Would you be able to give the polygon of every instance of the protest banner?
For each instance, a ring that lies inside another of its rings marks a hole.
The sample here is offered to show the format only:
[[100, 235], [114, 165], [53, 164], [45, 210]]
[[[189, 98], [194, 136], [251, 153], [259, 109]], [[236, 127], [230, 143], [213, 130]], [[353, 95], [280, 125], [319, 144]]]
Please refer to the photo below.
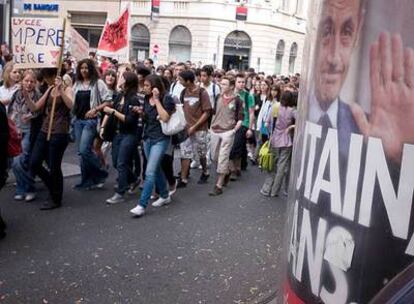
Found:
[[[291, 304], [310, 303], [328, 303], [337, 304], [370, 302], [380, 290], [393, 286], [393, 280], [414, 261], [414, 219], [413, 212], [414, 172], [414, 20], [411, 15], [414, 10], [414, 1], [400, 1], [398, 6], [394, 1], [382, 0], [315, 0], [311, 6], [305, 50], [299, 106], [296, 125], [292, 167], [288, 204], [290, 208], [286, 239], [287, 278], [284, 284], [283, 303]], [[401, 285], [386, 293], [396, 296], [404, 294]], [[392, 301], [378, 300], [374, 303], [400, 303], [397, 298]], [[412, 303], [412, 298], [402, 303]]]
[[84, 39], [79, 33], [76, 29], [71, 26], [68, 32], [68, 38], [65, 42], [65, 50], [69, 51], [73, 57], [79, 60], [86, 58], [88, 58], [89, 52], [89, 42]]
[[107, 20], [105, 25], [98, 45], [97, 52], [98, 55], [114, 58], [118, 60], [118, 62], [123, 63], [128, 62], [129, 48], [129, 18], [130, 14], [129, 9], [129, 5], [120, 16], [118, 20], [114, 22]]
[[34, 18], [12, 17], [12, 44], [13, 60], [17, 68], [34, 68], [57, 67], [59, 57], [61, 54], [61, 48], [63, 44], [64, 29], [62, 19], [42, 18]]

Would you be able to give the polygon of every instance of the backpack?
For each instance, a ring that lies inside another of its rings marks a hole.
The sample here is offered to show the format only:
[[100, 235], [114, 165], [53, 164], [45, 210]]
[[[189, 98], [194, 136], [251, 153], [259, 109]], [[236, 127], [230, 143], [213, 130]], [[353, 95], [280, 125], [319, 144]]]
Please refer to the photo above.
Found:
[[8, 156], [11, 157], [15, 157], [21, 154], [22, 153], [21, 140], [22, 140], [21, 135], [18, 131], [16, 125], [13, 120], [9, 119], [8, 120], [9, 133], [8, 146]]
[[216, 94], [216, 88], [217, 84], [215, 82], [211, 82], [213, 83], [213, 92], [214, 104], [214, 108], [213, 110], [215, 113], [216, 109], [218, 100], [219, 94]]
[[[186, 88], [184, 88], [181, 93], [180, 96], [179, 100], [181, 104], [184, 104], [184, 97], [186, 90]], [[199, 89], [199, 100], [201, 103], [201, 99], [202, 91], [206, 89], [199, 87], [200, 91]]]

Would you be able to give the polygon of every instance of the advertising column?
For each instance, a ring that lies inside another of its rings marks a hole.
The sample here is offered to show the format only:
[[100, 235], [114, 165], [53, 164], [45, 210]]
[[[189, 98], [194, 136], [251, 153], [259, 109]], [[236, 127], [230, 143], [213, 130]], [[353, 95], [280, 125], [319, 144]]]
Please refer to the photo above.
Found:
[[[299, 117], [297, 122], [290, 192], [288, 202], [290, 210], [287, 228], [286, 253], [287, 264], [283, 296], [284, 303], [294, 304], [301, 303], [369, 303], [382, 289], [388, 289], [387, 295], [393, 294], [404, 285], [395, 284], [396, 276], [409, 267], [414, 260], [414, 218], [413, 213], [414, 167], [414, 38], [414, 1], [362, 0], [317, 0], [312, 3], [309, 16], [307, 44], [303, 60], [306, 64], [302, 72]], [[387, 303], [384, 297], [374, 303]]]

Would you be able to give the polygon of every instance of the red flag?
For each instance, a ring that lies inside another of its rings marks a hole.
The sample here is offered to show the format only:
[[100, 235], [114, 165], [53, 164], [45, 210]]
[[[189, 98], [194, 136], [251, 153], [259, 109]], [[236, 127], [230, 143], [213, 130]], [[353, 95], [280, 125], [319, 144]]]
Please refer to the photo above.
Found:
[[152, 0], [151, 3], [151, 20], [157, 20], [159, 16], [160, 10], [160, 0]]
[[115, 52], [128, 46], [128, 34], [129, 14], [130, 16], [129, 10], [129, 6], [118, 19], [118, 20], [112, 23], [107, 21], [101, 36], [98, 46], [98, 51]]
[[236, 20], [244, 21], [248, 20], [247, 19], [248, 8], [243, 6], [238, 6], [236, 9]]

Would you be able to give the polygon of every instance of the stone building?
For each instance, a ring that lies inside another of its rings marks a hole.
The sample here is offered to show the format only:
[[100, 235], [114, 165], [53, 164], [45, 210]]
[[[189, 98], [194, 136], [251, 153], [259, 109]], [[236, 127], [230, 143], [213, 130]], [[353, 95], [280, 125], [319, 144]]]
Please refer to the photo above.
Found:
[[[152, 57], [157, 63], [166, 63], [170, 61], [183, 61], [190, 60], [195, 63], [212, 64], [227, 69], [252, 67], [256, 70], [271, 74], [289, 74], [300, 72], [306, 25], [307, 0], [249, 0], [242, 2], [231, 0], [161, 0], [157, 16], [152, 15], [152, 2], [148, 0], [129, 1], [115, 0], [56, 0], [52, 1], [42, 0], [15, 0], [14, 13], [20, 15], [32, 15], [50, 17], [67, 17], [68, 22], [90, 43], [91, 50], [96, 48], [106, 19], [115, 20], [128, 3], [131, 9], [130, 32], [130, 60]], [[236, 19], [236, 10], [241, 14]]]

